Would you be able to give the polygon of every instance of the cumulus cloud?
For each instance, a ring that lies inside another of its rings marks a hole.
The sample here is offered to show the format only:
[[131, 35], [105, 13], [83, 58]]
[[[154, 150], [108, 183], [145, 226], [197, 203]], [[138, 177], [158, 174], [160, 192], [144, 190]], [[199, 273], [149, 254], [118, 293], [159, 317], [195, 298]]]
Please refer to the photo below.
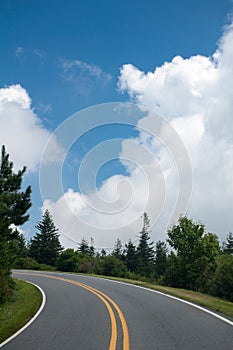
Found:
[[[9, 153], [16, 169], [22, 168], [22, 166], [26, 165], [29, 171], [36, 171], [38, 168], [42, 154], [43, 149], [51, 134], [42, 124], [40, 119], [34, 112], [31, 106], [31, 100], [26, 90], [20, 84], [2, 88], [0, 90], [0, 143], [5, 145], [8, 153]], [[64, 153], [62, 148], [58, 143], [58, 142], [54, 137], [53, 142], [53, 154], [50, 155], [50, 161], [60, 161], [62, 158]]]
[[[208, 230], [217, 234], [222, 241], [233, 226], [232, 212], [233, 192], [232, 176], [233, 172], [233, 46], [233, 25], [229, 25], [225, 30], [215, 53], [209, 57], [198, 55], [185, 59], [180, 56], [174, 57], [171, 62], [166, 62], [152, 72], [143, 72], [131, 64], [122, 65], [118, 83], [119, 90], [128, 94], [131, 100], [164, 116], [169, 123], [159, 124], [152, 112], [147, 113], [136, 123], [139, 133], [136, 138], [122, 140], [119, 156], [129, 175], [115, 175], [106, 180], [97, 191], [85, 195], [70, 189], [57, 200], [45, 200], [44, 204], [53, 214], [56, 224], [66, 236], [77, 242], [84, 236], [89, 239], [94, 236], [97, 246], [112, 246], [117, 237], [126, 242], [128, 238], [136, 239], [142, 223], [140, 217], [144, 210], [148, 212], [154, 225], [151, 235], [153, 240], [166, 239], [167, 226], [171, 223], [170, 219], [179, 194], [179, 188], [182, 184], [184, 189], [190, 186], [190, 177], [192, 177], [193, 188], [190, 206], [184, 205], [171, 219], [176, 220], [180, 214], [186, 214], [205, 223]], [[192, 166], [192, 175], [186, 170], [188, 164], [175, 148], [184, 143]], [[89, 73], [98, 76], [99, 72], [88, 68]], [[151, 137], [150, 130], [156, 130], [157, 137]], [[63, 236], [63, 244], [70, 245], [70, 241]], [[175, 130], [181, 143], [176, 143]], [[66, 69], [70, 69], [69, 64]]]
[[121, 68], [118, 88], [123, 92], [127, 92], [132, 100], [156, 111], [167, 118], [178, 132], [189, 153], [192, 164], [194, 185], [192, 202], [188, 214], [205, 222], [208, 229], [215, 232], [222, 238], [233, 227], [232, 212], [231, 208], [233, 199], [232, 177], [233, 171], [233, 77], [233, 50], [232, 46], [233, 34], [233, 26], [232, 24], [225, 29], [217, 50], [210, 58], [198, 55], [185, 59], [179, 56], [174, 57], [172, 61], [164, 63], [161, 67], [157, 67], [153, 72], [144, 72], [130, 64], [126, 64]]

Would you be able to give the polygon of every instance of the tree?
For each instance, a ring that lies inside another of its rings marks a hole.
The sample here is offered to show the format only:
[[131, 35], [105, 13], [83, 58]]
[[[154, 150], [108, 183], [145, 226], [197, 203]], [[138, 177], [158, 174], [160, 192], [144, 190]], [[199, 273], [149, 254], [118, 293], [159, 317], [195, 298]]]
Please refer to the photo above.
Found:
[[131, 240], [129, 240], [127, 245], [126, 243], [125, 245], [126, 249], [125, 250], [125, 260], [127, 268], [130, 272], [135, 272], [137, 268], [137, 257], [136, 248], [134, 244], [133, 244]]
[[31, 205], [30, 197], [31, 193], [31, 186], [27, 187], [25, 191], [21, 191], [23, 176], [26, 170], [26, 166], [15, 174], [13, 170], [13, 163], [9, 161], [9, 156], [6, 152], [5, 146], [2, 146], [0, 170], [0, 303], [3, 303], [7, 298], [11, 296], [14, 288], [14, 284], [10, 272], [14, 259], [14, 255], [12, 251], [12, 245], [11, 241], [17, 236], [17, 232], [13, 226], [18, 226], [24, 224], [29, 218], [27, 212]]
[[211, 233], [205, 234], [205, 228], [203, 224], [199, 223], [195, 223], [190, 219], [185, 216], [179, 218], [178, 225], [174, 225], [168, 232], [168, 243], [177, 251], [176, 274], [176, 286], [197, 290], [202, 288], [205, 277], [206, 270], [209, 272], [214, 269], [215, 260], [220, 251], [217, 237]]
[[165, 242], [159, 241], [156, 243], [155, 256], [155, 268], [156, 276], [159, 277], [163, 275], [164, 274], [167, 267], [167, 254], [168, 250]]
[[77, 255], [72, 248], [67, 248], [60, 254], [57, 265], [59, 270], [61, 271], [76, 272], [78, 271], [78, 260]]
[[150, 242], [150, 238], [149, 234], [150, 230], [150, 222], [149, 217], [147, 213], [143, 213], [143, 226], [141, 231], [140, 232], [139, 243], [137, 249], [137, 254], [138, 266], [137, 270], [139, 274], [149, 277], [153, 273], [154, 251], [153, 246], [153, 242]]
[[16, 229], [15, 231], [15, 235], [14, 239], [11, 242], [11, 248], [14, 255], [14, 259], [16, 263], [19, 258], [26, 258], [28, 255], [28, 251], [25, 239], [23, 235]]
[[94, 240], [91, 236], [91, 243], [89, 247], [89, 242], [83, 237], [80, 243], [79, 244], [78, 250], [77, 251], [83, 255], [85, 255], [90, 257], [94, 257], [95, 253], [94, 242]]
[[219, 255], [217, 259], [217, 265], [214, 276], [212, 281], [211, 288], [213, 288], [209, 291], [214, 295], [224, 298], [233, 302], [233, 256], [228, 254], [222, 254], [224, 255]]
[[51, 215], [47, 208], [42, 216], [41, 221], [37, 223], [36, 228], [39, 231], [31, 241], [29, 248], [31, 257], [37, 260], [37, 262], [47, 264], [47, 265], [56, 266], [57, 261], [59, 257], [60, 252], [62, 251], [62, 247], [60, 243], [59, 238], [58, 228], [56, 228]]
[[80, 243], [79, 242], [78, 252], [82, 253], [84, 255], [90, 255], [90, 253], [89, 242], [83, 237]]
[[108, 255], [101, 260], [101, 264], [100, 269], [101, 274], [108, 276], [123, 277], [127, 277], [127, 269], [125, 265], [122, 260], [113, 255]]
[[118, 237], [114, 245], [113, 256], [114, 254], [117, 258], [121, 259], [122, 257], [122, 251], [123, 253], [122, 247], [122, 243], [120, 239]]
[[102, 247], [100, 254], [100, 258], [103, 259], [105, 258], [107, 254], [105, 249], [103, 248]]
[[93, 236], [92, 238], [91, 236], [91, 241], [89, 251], [90, 256], [94, 257], [95, 255], [94, 240]]
[[223, 247], [223, 253], [225, 254], [229, 254], [233, 255], [233, 236], [232, 232], [229, 232], [229, 233], [226, 238], [226, 242], [224, 242]]

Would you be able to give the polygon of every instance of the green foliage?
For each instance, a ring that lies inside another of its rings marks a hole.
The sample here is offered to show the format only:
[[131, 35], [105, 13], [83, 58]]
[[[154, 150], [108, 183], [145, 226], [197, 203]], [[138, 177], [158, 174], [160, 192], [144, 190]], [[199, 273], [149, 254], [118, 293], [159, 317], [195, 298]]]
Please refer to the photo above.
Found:
[[125, 250], [125, 261], [127, 268], [130, 272], [135, 272], [137, 269], [137, 257], [136, 248], [134, 244], [133, 244], [131, 240], [129, 240], [128, 244], [125, 245], [126, 249]]
[[14, 227], [24, 224], [28, 220], [29, 216], [27, 212], [31, 205], [30, 197], [31, 193], [31, 186], [27, 187], [25, 191], [21, 191], [22, 181], [26, 168], [24, 168], [16, 173], [13, 170], [13, 163], [9, 161], [9, 156], [6, 152], [5, 146], [2, 147], [0, 170], [0, 304], [4, 302], [12, 295], [14, 286], [10, 270], [13, 265], [16, 252], [16, 240], [18, 236], [18, 232]]
[[113, 255], [108, 255], [101, 261], [101, 265], [100, 268], [101, 274], [108, 276], [123, 277], [127, 277], [127, 269], [124, 263], [120, 259]]
[[172, 252], [168, 255], [167, 262], [167, 266], [163, 276], [163, 284], [169, 286], [176, 287], [174, 288], [181, 287], [182, 281], [185, 277], [182, 273], [182, 266], [180, 265], [180, 261], [176, 255]]
[[89, 246], [89, 242], [83, 237], [80, 243], [79, 244], [78, 252], [79, 252], [83, 255], [88, 256], [92, 256], [92, 258], [95, 254], [94, 244], [94, 240], [95, 239], [91, 238], [91, 243]]
[[24, 257], [26, 258], [21, 257], [17, 259], [14, 265], [15, 268], [20, 269], [26, 269], [39, 270], [40, 264], [34, 259], [30, 257]]
[[[168, 232], [168, 243], [177, 251], [177, 258], [172, 257], [172, 265], [169, 266], [169, 272], [166, 277], [170, 276], [171, 285], [194, 290], [199, 290], [204, 287], [205, 281], [206, 271], [210, 272], [212, 267], [213, 272], [215, 267], [215, 258], [219, 255], [220, 251], [219, 243], [216, 236], [209, 233], [205, 235], [205, 229], [203, 224], [195, 223], [190, 219], [186, 217], [180, 217], [178, 224], [173, 226]], [[174, 278], [171, 278], [171, 274], [172, 270], [174, 274]]]
[[211, 290], [212, 294], [220, 297], [224, 298], [233, 302], [233, 256], [231, 255], [225, 254], [227, 255], [222, 255], [218, 256], [217, 261], [217, 265], [215, 273], [213, 277]]
[[167, 267], [168, 261], [167, 254], [168, 250], [165, 243], [161, 241], [159, 241], [156, 243], [155, 256], [155, 273], [157, 278], [163, 275], [164, 275], [165, 272]]
[[224, 242], [223, 247], [223, 253], [225, 254], [229, 254], [233, 255], [233, 236], [232, 232], [229, 232], [228, 236], [227, 234], [226, 242]]
[[117, 258], [121, 259], [122, 257], [123, 251], [122, 247], [122, 243], [120, 239], [118, 237], [114, 245], [113, 253]]
[[83, 237], [80, 244], [79, 245], [78, 251], [84, 255], [89, 255], [90, 253], [89, 242]]
[[143, 213], [143, 225], [142, 229], [140, 233], [139, 242], [137, 249], [137, 272], [141, 275], [148, 276], [148, 277], [152, 275], [153, 274], [154, 252], [153, 246], [153, 242], [149, 242], [150, 240], [149, 231], [150, 233], [150, 222], [149, 217], [147, 213]]
[[78, 262], [77, 255], [73, 249], [69, 248], [67, 249], [66, 249], [60, 254], [57, 265], [58, 269], [58, 270], [62, 271], [77, 272], [78, 272]]
[[30, 256], [36, 260], [37, 262], [53, 266], [56, 266], [60, 253], [62, 249], [59, 239], [59, 235], [58, 230], [55, 225], [53, 221], [52, 217], [48, 210], [45, 210], [41, 220], [36, 226], [39, 232], [35, 236], [31, 241], [29, 248]]

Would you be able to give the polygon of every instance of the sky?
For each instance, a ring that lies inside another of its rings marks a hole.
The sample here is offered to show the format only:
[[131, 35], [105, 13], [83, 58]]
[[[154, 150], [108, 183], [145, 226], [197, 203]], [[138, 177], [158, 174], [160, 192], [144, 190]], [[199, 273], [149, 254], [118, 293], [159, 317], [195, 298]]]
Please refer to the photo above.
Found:
[[103, 1], [49, 1], [9, 0], [0, 2], [0, 144], [6, 146], [16, 171], [26, 165], [27, 172], [24, 178], [24, 187], [32, 185], [32, 206], [30, 210], [30, 220], [20, 228], [28, 241], [36, 232], [35, 225], [40, 219], [44, 208], [49, 209], [59, 230], [62, 244], [66, 247], [76, 247], [83, 237], [89, 240], [93, 237], [96, 247], [111, 248], [118, 237], [125, 243], [131, 238], [136, 243], [142, 226], [142, 213], [147, 211], [151, 220], [151, 237], [153, 241], [166, 240], [167, 229], [177, 222], [180, 215], [186, 215], [205, 224], [207, 232], [217, 233], [221, 243], [233, 228], [232, 204], [233, 200], [233, 33], [232, 0], [186, 1], [182, 0], [132, 1], [113, 0]]

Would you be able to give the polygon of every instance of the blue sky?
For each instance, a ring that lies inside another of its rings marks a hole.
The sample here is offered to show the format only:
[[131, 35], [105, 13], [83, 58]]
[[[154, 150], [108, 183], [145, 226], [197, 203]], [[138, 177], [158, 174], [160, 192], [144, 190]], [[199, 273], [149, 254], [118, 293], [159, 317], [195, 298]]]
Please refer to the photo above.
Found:
[[[144, 104], [148, 109], [161, 104], [160, 112], [179, 129], [183, 120], [173, 120], [168, 108], [151, 96], [149, 89], [144, 90], [141, 77], [144, 73], [144, 81], [150, 79], [148, 73], [154, 74], [156, 67], [165, 67], [165, 62], [172, 62], [174, 57], [181, 56], [184, 62], [191, 62], [191, 57], [199, 56], [208, 60], [220, 47], [219, 41], [224, 34], [224, 26], [231, 24], [232, 0], [204, 1], [170, 1], [166, 0], [146, 1], [48, 1], [10, 0], [0, 3], [1, 42], [0, 47], [0, 85], [4, 111], [6, 99], [10, 103], [18, 103], [19, 109], [15, 110], [21, 121], [21, 125], [25, 125], [23, 110], [30, 110], [31, 118], [37, 118], [35, 125], [43, 130], [43, 136], [46, 141], [45, 133], [50, 134], [70, 116], [83, 109], [102, 103], [131, 101]], [[134, 125], [126, 126], [108, 125], [83, 135], [81, 139], [73, 145], [65, 159], [63, 174], [64, 194], [71, 188], [76, 197], [80, 190], [77, 175], [81, 160], [96, 145], [109, 139], [122, 138], [115, 152], [117, 157], [123, 148], [124, 140], [131, 138], [144, 145], [143, 136]], [[35, 233], [34, 225], [40, 219], [42, 203], [39, 186], [39, 153], [43, 148], [30, 150], [30, 158], [28, 155], [30, 146], [26, 143], [25, 153], [18, 157], [17, 152], [17, 142], [23, 144], [31, 129], [22, 127], [18, 132], [0, 133], [1, 141], [6, 144], [13, 161], [19, 159], [19, 166], [24, 162], [29, 169], [25, 181], [33, 186], [33, 203], [30, 222], [25, 225], [24, 231], [27, 238]], [[120, 175], [130, 179], [133, 171], [118, 158], [103, 165], [96, 178], [98, 190], [102, 188], [104, 181]], [[224, 213], [224, 203], [200, 217], [203, 204], [189, 212], [196, 219], [206, 221], [208, 229], [224, 236], [231, 228], [230, 214], [223, 218], [223, 224], [210, 224], [220, 208]], [[198, 188], [198, 194], [194, 193], [193, 197], [199, 204], [202, 185], [205, 188], [206, 175], [210, 169], [206, 169], [206, 174], [198, 174], [194, 188]], [[57, 204], [58, 198], [46, 198], [52, 201], [49, 205], [57, 224], [63, 226], [62, 231], [66, 230], [65, 224], [56, 218], [60, 216]], [[95, 237], [98, 246], [111, 246], [120, 233], [113, 229], [112, 240], [98, 234], [100, 238]], [[80, 241], [81, 234], [95, 236], [95, 230], [80, 228], [80, 232], [77, 236], [71, 235], [73, 240]], [[153, 239], [165, 239], [161, 232], [166, 227], [165, 222], [154, 233]], [[182, 71], [188, 76], [186, 67], [182, 70], [180, 77], [172, 87], [178, 91], [182, 80]], [[201, 64], [205, 68], [195, 73], [202, 75], [209, 69], [202, 59]], [[20, 86], [16, 98], [14, 91], [6, 89], [17, 84]], [[176, 117], [183, 117], [186, 112], [177, 107]], [[130, 235], [126, 229], [120, 238], [125, 241]], [[29, 158], [34, 160], [34, 170], [30, 171], [30, 165]], [[206, 130], [210, 130], [213, 125], [206, 122]], [[226, 142], [228, 136], [224, 134], [221, 143]], [[133, 229], [140, 228], [140, 219]], [[199, 114], [200, 110], [196, 109], [192, 116]], [[64, 240], [64, 245], [69, 246], [69, 240]], [[24, 101], [24, 107], [17, 100]], [[199, 125], [196, 119], [194, 124]], [[155, 75], [155, 79], [161, 79]], [[184, 98], [181, 93], [180, 99]]]

